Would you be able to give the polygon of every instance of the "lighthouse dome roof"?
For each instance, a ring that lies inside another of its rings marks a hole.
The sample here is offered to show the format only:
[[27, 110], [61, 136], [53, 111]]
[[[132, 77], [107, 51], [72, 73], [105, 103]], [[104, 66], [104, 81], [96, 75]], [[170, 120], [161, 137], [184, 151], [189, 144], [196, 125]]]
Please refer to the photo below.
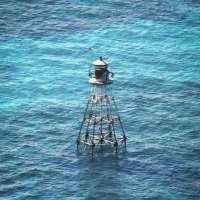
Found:
[[107, 66], [107, 64], [103, 59], [101, 56], [100, 58], [93, 62], [94, 65], [99, 66]]

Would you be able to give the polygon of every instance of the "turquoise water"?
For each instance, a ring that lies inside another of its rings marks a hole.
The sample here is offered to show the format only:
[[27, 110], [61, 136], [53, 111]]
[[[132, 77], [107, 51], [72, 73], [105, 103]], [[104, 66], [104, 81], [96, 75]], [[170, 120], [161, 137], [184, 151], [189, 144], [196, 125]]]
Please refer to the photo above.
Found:
[[[200, 70], [199, 66], [200, 58], [200, 1], [188, 0], [155, 0], [151, 1], [143, 0], [129, 0], [125, 2], [117, 0], [83, 1], [46, 0], [42, 1], [19, 1], [9, 0], [0, 2], [0, 158], [0, 200], [35, 200], [39, 199], [64, 200], [100, 200], [104, 199], [115, 200], [200, 200]], [[77, 157], [74, 142], [76, 138], [89, 91], [88, 78], [88, 72], [91, 62], [100, 55], [104, 56], [109, 64], [110, 68], [115, 74], [115, 80], [113, 84], [113, 92], [117, 99], [120, 111], [128, 137], [126, 153], [117, 155], [104, 153], [96, 155], [92, 162], [90, 156]]]

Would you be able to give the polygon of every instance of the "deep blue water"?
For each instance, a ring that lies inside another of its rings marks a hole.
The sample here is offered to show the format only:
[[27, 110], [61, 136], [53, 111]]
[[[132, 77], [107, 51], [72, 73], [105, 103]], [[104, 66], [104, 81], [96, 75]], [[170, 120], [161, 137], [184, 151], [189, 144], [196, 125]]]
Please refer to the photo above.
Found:
[[[200, 17], [200, 2], [196, 0], [128, 0], [124, 2], [119, 0], [88, 0], [82, 1], [52, 0], [34, 1], [22, 0], [1, 0], [0, 5], [0, 200], [105, 200], [200, 200], [200, 194]], [[113, 86], [113, 92], [117, 98], [120, 111], [128, 137], [127, 152], [117, 155], [104, 153], [95, 155], [93, 162], [90, 156], [77, 157], [74, 142], [76, 138], [89, 91], [88, 78], [88, 70], [91, 62], [100, 55], [104, 56], [110, 65], [110, 70], [115, 73], [115, 80]]]

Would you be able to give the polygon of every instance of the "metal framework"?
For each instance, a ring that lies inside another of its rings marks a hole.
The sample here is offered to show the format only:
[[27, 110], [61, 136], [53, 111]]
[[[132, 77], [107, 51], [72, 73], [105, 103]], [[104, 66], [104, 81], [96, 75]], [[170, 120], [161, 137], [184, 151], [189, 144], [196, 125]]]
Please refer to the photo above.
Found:
[[91, 147], [92, 155], [93, 158], [94, 149], [99, 147], [108, 146], [114, 147], [116, 152], [118, 151], [118, 147], [122, 146], [126, 147], [126, 136], [122, 122], [120, 117], [115, 99], [112, 95], [109, 89], [109, 84], [112, 83], [112, 78], [113, 74], [107, 70], [107, 65], [104, 60], [100, 56], [99, 60], [95, 61], [94, 64], [95, 68], [93, 72], [92, 70], [89, 75], [89, 82], [91, 83], [92, 87], [81, 124], [76, 142], [77, 144], [77, 150], [79, 151], [81, 146], [87, 147]]

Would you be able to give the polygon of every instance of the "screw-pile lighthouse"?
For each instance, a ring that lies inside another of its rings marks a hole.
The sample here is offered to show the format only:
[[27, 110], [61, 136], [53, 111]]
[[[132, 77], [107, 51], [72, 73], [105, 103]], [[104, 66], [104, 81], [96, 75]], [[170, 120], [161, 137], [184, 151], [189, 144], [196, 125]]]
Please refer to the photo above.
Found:
[[94, 68], [89, 74], [89, 82], [92, 86], [92, 92], [90, 93], [88, 101], [81, 124], [79, 132], [77, 139], [77, 149], [78, 151], [80, 146], [85, 147], [91, 147], [92, 155], [93, 156], [94, 149], [105, 146], [113, 146], [117, 153], [118, 146], [122, 145], [126, 147], [126, 137], [121, 119], [119, 115], [115, 99], [110, 93], [109, 88], [109, 84], [113, 83], [113, 74], [108, 70], [108, 66], [101, 56], [100, 58], [93, 63]]

